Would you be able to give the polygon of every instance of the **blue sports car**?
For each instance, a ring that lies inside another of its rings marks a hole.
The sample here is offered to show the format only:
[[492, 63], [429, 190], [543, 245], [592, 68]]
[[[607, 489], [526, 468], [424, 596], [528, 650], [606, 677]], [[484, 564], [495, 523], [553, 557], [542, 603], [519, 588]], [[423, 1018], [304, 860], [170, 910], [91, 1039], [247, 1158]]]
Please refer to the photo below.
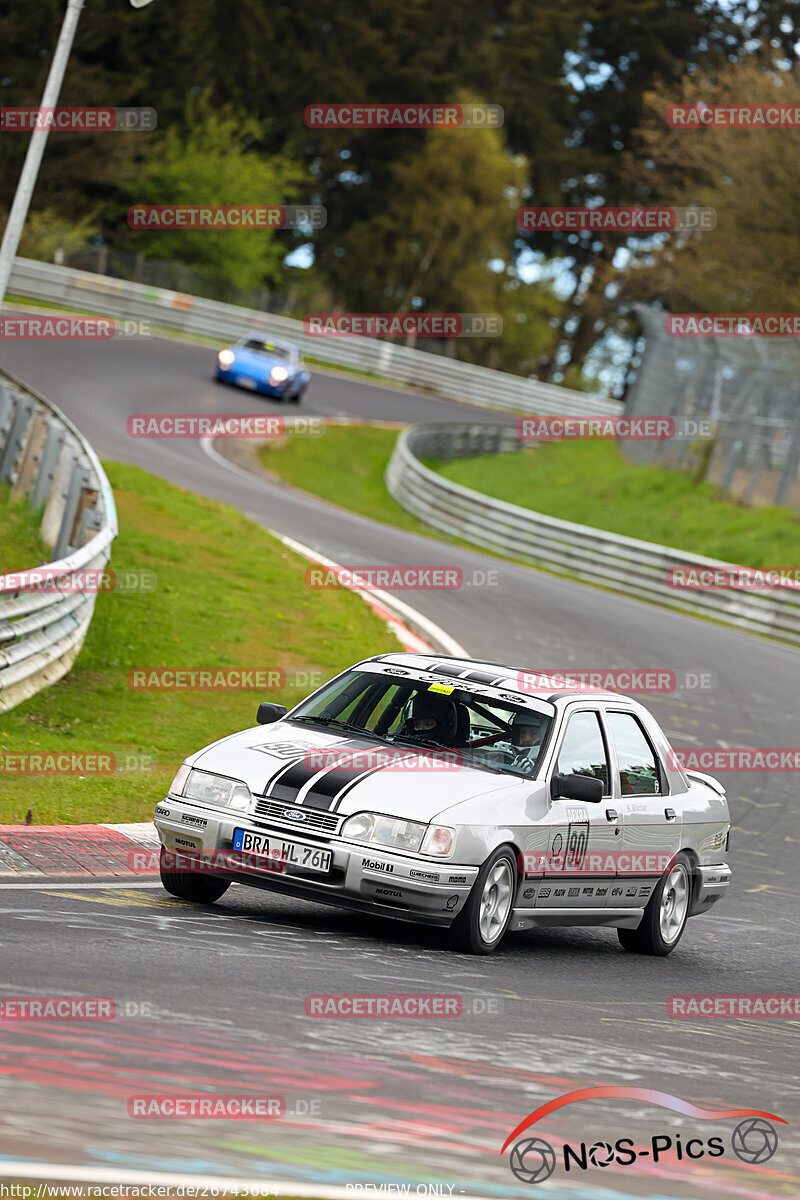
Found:
[[215, 379], [279, 399], [299, 403], [310, 382], [310, 374], [304, 369], [298, 348], [290, 343], [274, 339], [266, 339], [262, 334], [254, 333], [241, 338], [236, 344], [218, 352]]

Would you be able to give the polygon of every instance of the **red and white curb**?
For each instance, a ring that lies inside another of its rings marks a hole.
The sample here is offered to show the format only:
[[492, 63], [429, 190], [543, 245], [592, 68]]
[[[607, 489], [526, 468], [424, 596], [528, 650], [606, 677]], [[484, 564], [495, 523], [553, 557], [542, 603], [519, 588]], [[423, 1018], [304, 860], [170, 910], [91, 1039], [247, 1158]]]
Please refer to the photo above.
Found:
[[[155, 874], [157, 870], [156, 852], [161, 843], [153, 822], [121, 824], [92, 824], [45, 826], [0, 825], [0, 878], [13, 880], [20, 879], [122, 877], [126, 879]], [[146, 870], [138, 869], [134, 853], [141, 850], [150, 851]]]

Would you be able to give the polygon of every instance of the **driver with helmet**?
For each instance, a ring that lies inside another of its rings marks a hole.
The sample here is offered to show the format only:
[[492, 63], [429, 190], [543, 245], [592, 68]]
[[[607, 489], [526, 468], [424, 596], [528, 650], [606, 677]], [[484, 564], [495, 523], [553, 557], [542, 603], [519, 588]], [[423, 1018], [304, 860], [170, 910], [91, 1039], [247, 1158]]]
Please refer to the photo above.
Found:
[[428, 742], [434, 742], [442, 746], [452, 746], [457, 731], [458, 717], [456, 703], [448, 697], [439, 694], [427, 692], [417, 692], [406, 705], [404, 722], [399, 732], [401, 737]]
[[534, 770], [542, 747], [542, 718], [539, 713], [529, 710], [520, 710], [512, 718], [510, 737], [513, 756], [509, 764], [513, 768], [528, 774]]

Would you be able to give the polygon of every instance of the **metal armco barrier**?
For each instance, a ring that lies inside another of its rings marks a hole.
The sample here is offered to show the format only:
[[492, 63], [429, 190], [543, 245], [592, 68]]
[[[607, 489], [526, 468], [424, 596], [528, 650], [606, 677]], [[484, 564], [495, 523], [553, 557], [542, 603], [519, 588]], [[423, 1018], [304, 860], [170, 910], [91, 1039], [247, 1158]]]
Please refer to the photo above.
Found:
[[385, 340], [306, 335], [302, 321], [66, 267], [20, 258], [16, 259], [8, 290], [31, 298], [126, 319], [189, 334], [233, 341], [252, 330], [292, 340], [305, 355], [326, 363], [368, 372], [391, 382], [418, 387], [483, 409], [566, 416], [616, 416], [624, 412], [621, 403], [414, 349]]
[[[730, 588], [708, 591], [669, 588], [666, 573], [672, 568], [739, 570], [739, 566], [544, 515], [485, 495], [445, 479], [419, 461], [493, 452], [490, 429], [485, 426], [447, 426], [415, 426], [400, 434], [385, 474], [388, 491], [401, 506], [437, 529], [485, 548], [663, 606], [715, 619], [719, 622], [800, 646], [800, 586], [757, 592]], [[522, 449], [523, 444], [512, 430], [505, 429], [501, 449]]]
[[80, 591], [82, 571], [103, 569], [110, 558], [112, 540], [117, 536], [117, 516], [111, 487], [96, 455], [86, 439], [55, 405], [6, 373], [0, 371], [0, 482], [12, 484], [12, 500], [27, 496], [31, 511], [44, 507], [41, 529], [43, 540], [53, 547], [53, 561], [47, 564], [47, 573], [59, 576], [58, 590], [20, 590], [19, 580], [2, 572], [32, 570], [44, 564], [23, 565], [4, 561], [3, 548], [0, 542], [0, 712], [10, 709], [62, 677], [69, 670], [86, 637], [94, 610], [96, 590]]

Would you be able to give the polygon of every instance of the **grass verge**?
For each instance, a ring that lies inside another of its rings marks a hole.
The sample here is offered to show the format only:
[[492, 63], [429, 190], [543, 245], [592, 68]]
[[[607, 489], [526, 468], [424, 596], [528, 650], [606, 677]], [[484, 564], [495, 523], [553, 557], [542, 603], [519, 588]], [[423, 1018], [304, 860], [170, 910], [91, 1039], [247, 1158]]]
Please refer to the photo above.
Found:
[[27, 497], [11, 503], [11, 484], [0, 484], [0, 575], [31, 568], [52, 559], [52, 552], [38, 533], [42, 514], [30, 514]]
[[[110, 562], [118, 576], [127, 570], [149, 570], [158, 577], [153, 591], [100, 594], [88, 638], [71, 672], [61, 681], [0, 718], [0, 823], [19, 823], [32, 806], [34, 824], [148, 820], [178, 765], [188, 753], [232, 731], [254, 725], [258, 700], [272, 700], [292, 706], [311, 686], [264, 691], [134, 691], [127, 685], [130, 670], [163, 668], [320, 672], [325, 679], [362, 657], [398, 648], [395, 638], [357, 596], [345, 590], [312, 590], [304, 585], [305, 562], [235, 510], [170, 485], [137, 468], [106, 463], [117, 503], [121, 531]], [[119, 769], [110, 775], [20, 775], [8, 770], [8, 754], [112, 753]]]
[[[613, 442], [587, 441], [534, 446], [519, 453], [427, 464], [455, 482], [500, 499], [556, 517], [711, 557], [751, 566], [788, 566], [800, 562], [800, 518], [788, 508], [748, 508], [723, 496], [712, 484], [696, 484], [685, 473], [627, 463]], [[438, 535], [395, 503], [386, 490], [383, 477], [397, 435], [395, 431], [363, 427], [329, 427], [322, 439], [288, 439], [259, 449], [261, 465], [297, 487], [363, 515], [415, 532]]]
[[687, 473], [628, 463], [614, 442], [586, 441], [559, 444], [545, 443], [513, 455], [491, 456], [436, 465], [440, 473], [450, 480], [505, 501], [552, 516], [722, 560], [756, 567], [795, 564], [800, 560], [800, 517], [787, 507], [750, 508], [723, 495], [713, 484], [696, 484]]
[[431, 533], [431, 529], [395, 502], [386, 489], [384, 473], [398, 436], [398, 431], [373, 427], [328, 425], [322, 438], [288, 438], [261, 446], [258, 452], [261, 465], [296, 487], [354, 512], [415, 533]]

